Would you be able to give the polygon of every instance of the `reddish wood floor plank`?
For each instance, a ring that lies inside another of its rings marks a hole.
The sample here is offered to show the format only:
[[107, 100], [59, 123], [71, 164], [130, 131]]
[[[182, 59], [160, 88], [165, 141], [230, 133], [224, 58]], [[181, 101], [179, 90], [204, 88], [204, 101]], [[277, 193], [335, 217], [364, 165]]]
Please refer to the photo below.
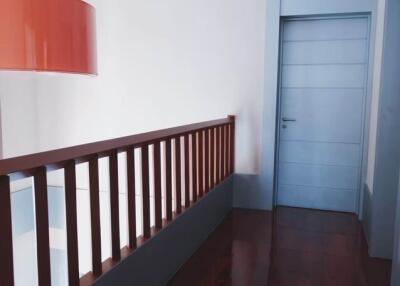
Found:
[[361, 225], [356, 216], [351, 214], [282, 207], [278, 207], [274, 215], [269, 212], [235, 209], [231, 214], [216, 230], [180, 270], [170, 282], [170, 286], [191, 285], [195, 286], [240, 285], [299, 286], [305, 285], [314, 286], [390, 286], [390, 260], [370, 258]]
[[[268, 278], [267, 274], [269, 265], [269, 254], [271, 240], [272, 216], [271, 212], [240, 210], [234, 210], [228, 217], [211, 235], [206, 241], [181, 269], [173, 279], [169, 283], [170, 286], [184, 286], [189, 285], [193, 286], [240, 285], [246, 286], [255, 285], [265, 285]], [[261, 280], [264, 284], [256, 283]]]
[[390, 285], [390, 264], [388, 260], [375, 259], [368, 256], [368, 249], [361, 225], [356, 216], [352, 214], [295, 208], [279, 207], [274, 216], [273, 245], [271, 266], [270, 285], [277, 286], [284, 286], [297, 284], [314, 286], [321, 285], [368, 286], [375, 285], [386, 286]]

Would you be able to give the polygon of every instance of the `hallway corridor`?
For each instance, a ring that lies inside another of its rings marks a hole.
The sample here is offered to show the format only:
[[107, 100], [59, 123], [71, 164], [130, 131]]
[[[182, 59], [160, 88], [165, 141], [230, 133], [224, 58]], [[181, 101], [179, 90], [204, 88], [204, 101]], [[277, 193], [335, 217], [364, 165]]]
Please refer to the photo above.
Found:
[[170, 282], [170, 286], [192, 285], [223, 286], [257, 285], [286, 286], [383, 286], [390, 285], [390, 261], [369, 258], [367, 254], [367, 247], [361, 226], [355, 215], [351, 214], [282, 207], [278, 207], [273, 216], [271, 212], [234, 209], [227, 219], [219, 226], [200, 248], [180, 270]]

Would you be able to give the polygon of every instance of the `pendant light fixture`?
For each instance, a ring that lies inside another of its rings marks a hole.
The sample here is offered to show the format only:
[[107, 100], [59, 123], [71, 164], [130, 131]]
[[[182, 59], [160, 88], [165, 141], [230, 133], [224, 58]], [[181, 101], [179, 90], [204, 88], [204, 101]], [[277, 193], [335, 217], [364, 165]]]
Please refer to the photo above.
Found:
[[87, 3], [80, 0], [0, 0], [0, 70], [17, 70], [91, 74], [97, 74], [96, 38], [95, 27], [95, 9]]

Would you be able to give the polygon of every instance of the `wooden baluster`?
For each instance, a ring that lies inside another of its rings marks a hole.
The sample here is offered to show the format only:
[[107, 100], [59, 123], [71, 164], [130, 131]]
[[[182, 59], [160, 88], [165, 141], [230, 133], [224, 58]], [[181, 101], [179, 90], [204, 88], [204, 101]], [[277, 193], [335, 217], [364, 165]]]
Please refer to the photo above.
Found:
[[224, 137], [223, 130], [223, 126], [220, 126], [219, 129], [220, 142], [219, 143], [219, 156], [220, 154], [219, 169], [220, 169], [219, 177], [220, 183], [224, 178], [224, 142], [223, 135]]
[[116, 150], [109, 156], [109, 165], [110, 187], [110, 203], [111, 225], [112, 252], [112, 258], [114, 261], [118, 261], [121, 259], [120, 242], [120, 238], [119, 215], [119, 197], [118, 174], [118, 154]]
[[151, 234], [150, 229], [150, 205], [149, 182], [149, 162], [148, 145], [146, 145], [141, 148], [142, 158], [142, 200], [143, 204], [142, 208], [143, 212], [143, 234], [144, 238], [150, 238]]
[[231, 115], [227, 117], [232, 120], [232, 123], [228, 126], [230, 126], [230, 173], [232, 174], [234, 173], [235, 159], [235, 116]]
[[175, 175], [176, 183], [175, 181], [176, 191], [175, 195], [176, 203], [176, 214], [180, 214], [182, 210], [182, 201], [181, 196], [182, 192], [181, 185], [181, 138], [179, 135], [175, 140]]
[[227, 167], [226, 166], [227, 170], [227, 176], [230, 176], [231, 172], [230, 174], [230, 145], [231, 144], [230, 139], [230, 128], [229, 124], [226, 126], [227, 130], [227, 163], [226, 161]]
[[212, 188], [215, 186], [216, 178], [216, 174], [215, 155], [215, 128], [213, 128], [210, 130], [211, 140], [211, 149], [210, 147], [211, 155], [210, 153], [211, 161], [210, 167], [211, 177], [211, 183], [210, 187]]
[[233, 170], [233, 150], [234, 152], [232, 144], [233, 143], [232, 136], [233, 136], [232, 131], [232, 126], [233, 125], [229, 124], [229, 173], [232, 174]]
[[192, 191], [193, 201], [196, 202], [197, 200], [198, 193], [197, 188], [197, 137], [196, 133], [193, 133], [192, 136]]
[[225, 130], [225, 150], [224, 154], [225, 158], [225, 177], [228, 177], [229, 175], [229, 126], [227, 125], [224, 126]]
[[201, 129], [198, 134], [198, 156], [199, 180], [199, 196], [202, 197], [204, 192], [204, 174], [203, 147], [203, 132]]
[[188, 134], [184, 136], [184, 164], [185, 188], [185, 208], [188, 208], [190, 205], [190, 170], [189, 143], [189, 136]]
[[153, 158], [154, 162], [154, 182], [155, 204], [155, 226], [158, 230], [162, 228], [162, 198], [161, 177], [161, 159], [160, 146], [160, 142], [156, 142], [153, 146], [154, 146]]
[[13, 256], [13, 241], [12, 232], [11, 201], [10, 180], [8, 176], [1, 176], [0, 179], [0, 241], [0, 251], [1, 255], [0, 264], [0, 286], [14, 286]]
[[220, 184], [219, 183], [221, 179], [221, 159], [220, 154], [221, 156], [220, 149], [220, 127], [217, 127], [216, 130], [216, 170], [217, 176], [216, 174], [217, 179], [216, 180], [216, 184]]
[[98, 160], [97, 156], [89, 160], [89, 170], [90, 192], [90, 203], [91, 225], [91, 231], [92, 253], [92, 263], [93, 273], [96, 277], [102, 274], [102, 269], [101, 246], [101, 235], [100, 216], [99, 193], [99, 181]]
[[166, 150], [165, 155], [166, 153], [166, 218], [168, 221], [172, 220], [172, 172], [171, 167], [172, 163], [171, 152], [171, 139], [167, 139], [166, 142], [165, 146]]
[[225, 177], [225, 155], [226, 151], [225, 146], [225, 126], [221, 126], [221, 179], [222, 181]]
[[48, 209], [47, 176], [45, 167], [39, 167], [34, 176], [35, 205], [36, 223], [36, 232], [37, 254], [38, 280], [38, 285], [42, 286], [46, 286], [51, 285], [50, 251], [49, 240], [49, 228]]
[[64, 169], [65, 191], [66, 219], [67, 250], [68, 264], [68, 276], [69, 286], [79, 286], [79, 271], [78, 248], [77, 225], [77, 209], [76, 186], [76, 170], [74, 161], [69, 161]]
[[135, 169], [135, 149], [132, 147], [127, 150], [126, 158], [127, 162], [127, 186], [128, 214], [129, 242], [129, 246], [132, 250], [137, 247], [136, 219], [136, 202]]
[[210, 189], [210, 163], [209, 144], [209, 131], [207, 128], [205, 131], [205, 189], [206, 193], [208, 193]]

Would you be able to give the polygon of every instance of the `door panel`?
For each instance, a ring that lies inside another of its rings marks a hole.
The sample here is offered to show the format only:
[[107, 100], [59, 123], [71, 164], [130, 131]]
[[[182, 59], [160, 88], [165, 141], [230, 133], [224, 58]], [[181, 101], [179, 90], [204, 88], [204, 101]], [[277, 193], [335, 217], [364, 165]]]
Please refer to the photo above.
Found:
[[283, 65], [282, 70], [284, 77], [282, 77], [282, 87], [285, 88], [363, 88], [364, 86], [365, 64], [337, 64], [315, 65], [305, 65]]
[[294, 20], [284, 21], [283, 28], [282, 56], [281, 60], [280, 129], [277, 203], [283, 205], [354, 212], [356, 208], [359, 188], [363, 130], [363, 123], [367, 61], [368, 18], [357, 17], [338, 19]]
[[295, 119], [295, 122], [281, 123], [288, 128], [281, 128], [281, 140], [296, 140], [347, 143], [360, 143], [361, 137], [361, 128], [364, 92], [363, 89], [359, 90], [315, 89], [282, 89], [281, 104], [282, 114], [282, 118], [286, 118]]
[[329, 165], [308, 164], [294, 163], [280, 163], [279, 176], [278, 184], [307, 186], [322, 187], [346, 189], [356, 189], [358, 185], [358, 167], [353, 167]]
[[[332, 63], [341, 64], [339, 63], [348, 64], [366, 64], [366, 51], [365, 40], [361, 39], [356, 39], [354, 40], [342, 40], [320, 41], [292, 41], [283, 43], [283, 57], [282, 61], [285, 65], [314, 64], [326, 64]], [[298, 57], [299, 52], [303, 57]]]
[[358, 167], [360, 160], [360, 148], [359, 144], [347, 144], [325, 143], [315, 142], [293, 141], [281, 141], [280, 148], [281, 150], [280, 163], [300, 163], [307, 164], [330, 165], [347, 166]]
[[368, 19], [366, 18], [354, 18], [330, 19], [331, 18], [316, 20], [309, 19], [299, 20], [294, 20], [285, 22], [283, 41], [302, 41], [323, 40], [344, 39], [367, 38], [368, 28]]
[[285, 185], [281, 185], [279, 192], [280, 192], [277, 203], [281, 205], [296, 207], [312, 208], [319, 209], [341, 211], [351, 211], [356, 203], [354, 194], [354, 190], [348, 190], [305, 186]]

